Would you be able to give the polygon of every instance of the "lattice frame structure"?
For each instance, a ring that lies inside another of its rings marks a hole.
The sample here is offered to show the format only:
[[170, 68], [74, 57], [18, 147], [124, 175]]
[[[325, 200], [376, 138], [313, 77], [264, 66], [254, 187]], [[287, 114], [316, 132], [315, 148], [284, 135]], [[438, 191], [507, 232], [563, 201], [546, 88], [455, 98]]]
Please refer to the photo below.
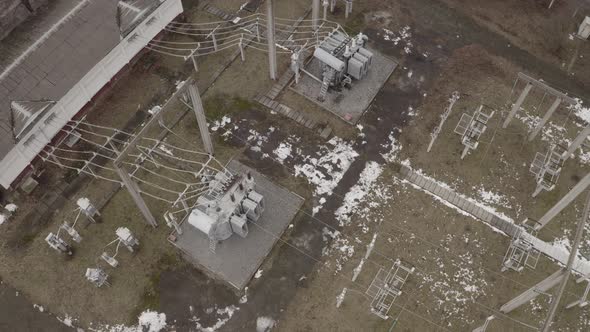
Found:
[[530, 172], [535, 175], [535, 180], [537, 184], [533, 197], [534, 197], [543, 190], [550, 191], [554, 189], [559, 177], [565, 161], [562, 156], [566, 152], [567, 148], [561, 145], [554, 144], [544, 153], [537, 152], [533, 161], [529, 169]]
[[396, 261], [391, 268], [387, 270], [380, 268], [366, 292], [367, 295], [373, 298], [373, 299], [370, 305], [370, 311], [374, 314], [385, 320], [389, 318], [388, 314], [398, 296], [402, 294], [401, 290], [409, 277], [414, 272], [414, 268], [409, 268]]
[[475, 150], [478, 146], [481, 135], [486, 131], [489, 120], [493, 115], [494, 111], [487, 113], [483, 112], [483, 105], [480, 105], [473, 115], [463, 113], [457, 125], [454, 130], [455, 133], [461, 136], [461, 142], [465, 147], [460, 158], [463, 159], [470, 150]]
[[529, 234], [534, 237], [536, 237], [537, 232], [534, 227], [539, 223], [532, 219], [526, 219], [523, 223], [523, 230], [512, 240], [503, 260], [501, 271], [504, 272], [510, 269], [518, 272], [522, 271], [525, 267], [535, 269], [541, 254], [527, 238], [523, 234]]

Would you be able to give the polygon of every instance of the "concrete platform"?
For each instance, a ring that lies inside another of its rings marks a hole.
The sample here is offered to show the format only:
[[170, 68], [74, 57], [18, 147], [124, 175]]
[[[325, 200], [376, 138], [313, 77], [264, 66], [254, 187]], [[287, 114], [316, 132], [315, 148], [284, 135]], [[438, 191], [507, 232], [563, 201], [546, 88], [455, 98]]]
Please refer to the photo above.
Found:
[[[300, 81], [296, 86], [293, 80], [290, 88], [308, 99], [353, 125], [357, 123], [379, 91], [389, 78], [398, 64], [393, 60], [387, 57], [376, 50], [371, 48], [366, 48], [373, 53], [372, 65], [368, 73], [367, 77], [361, 80], [353, 80], [352, 88], [339, 91], [330, 89], [324, 102], [317, 101], [317, 97], [320, 91], [321, 83], [302, 72]], [[314, 58], [305, 66], [305, 70], [317, 77], [321, 78], [320, 62]]]
[[242, 238], [235, 234], [225, 241], [218, 244], [215, 253], [209, 251], [209, 239], [186, 221], [181, 224], [183, 232], [173, 244], [181, 250], [190, 261], [212, 277], [220, 280], [240, 291], [245, 287], [256, 272], [277, 241], [298, 212], [304, 202], [303, 198], [273, 183], [269, 179], [252, 169], [232, 159], [226, 167], [232, 172], [243, 172], [250, 171], [257, 184], [257, 191], [265, 196], [266, 206], [261, 218], [255, 225], [248, 223], [249, 233], [246, 238]]

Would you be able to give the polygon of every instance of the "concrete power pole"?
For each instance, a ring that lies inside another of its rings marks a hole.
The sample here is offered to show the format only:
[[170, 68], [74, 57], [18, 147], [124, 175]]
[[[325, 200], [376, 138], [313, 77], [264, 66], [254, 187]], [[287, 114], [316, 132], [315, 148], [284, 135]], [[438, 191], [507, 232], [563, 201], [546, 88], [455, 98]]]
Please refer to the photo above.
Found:
[[189, 95], [192, 103], [192, 107], [196, 117], [201, 136], [205, 151], [210, 155], [214, 155], [214, 151], [205, 115], [204, 110], [200, 96], [195, 83], [189, 85], [188, 88]]
[[320, 0], [312, 0], [312, 26], [314, 31], [316, 31], [318, 29], [319, 25], [320, 5]]
[[267, 16], [267, 33], [269, 60], [269, 67], [270, 77], [273, 81], [277, 79], [277, 58], [275, 38], [275, 33], [274, 10], [274, 0], [266, 0]]
[[541, 331], [548, 332], [552, 323], [560, 301], [567, 284], [569, 276], [571, 273], [575, 259], [576, 258], [586, 223], [590, 213], [590, 191], [588, 194], [582, 217], [578, 222], [575, 236], [565, 270], [565, 274], [560, 284], [556, 295], [551, 302], [551, 304], [547, 318]]
[[131, 178], [126, 170], [115, 163], [113, 166], [119, 175], [124, 185], [127, 189], [133, 200], [137, 206], [140, 210], [146, 222], [153, 227], [157, 227], [157, 223], [154, 217], [149, 209], [147, 205], [141, 196], [140, 191], [137, 185]]

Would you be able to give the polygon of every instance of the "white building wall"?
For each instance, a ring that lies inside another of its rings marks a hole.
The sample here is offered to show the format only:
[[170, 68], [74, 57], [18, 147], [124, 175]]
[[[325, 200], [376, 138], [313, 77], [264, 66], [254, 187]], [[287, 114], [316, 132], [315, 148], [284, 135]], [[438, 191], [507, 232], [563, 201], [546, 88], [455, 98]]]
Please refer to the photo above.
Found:
[[[38, 120], [36, 125], [20, 141], [0, 162], [0, 185], [8, 189], [11, 184], [26, 168], [39, 153], [59, 132], [67, 123], [78, 112], [122, 69], [169, 23], [183, 11], [181, 0], [165, 0], [160, 6], [129, 34], [102, 59], [62, 98], [56, 104], [44, 117]], [[149, 22], [154, 16], [156, 19]], [[54, 117], [47, 121], [50, 116]]]

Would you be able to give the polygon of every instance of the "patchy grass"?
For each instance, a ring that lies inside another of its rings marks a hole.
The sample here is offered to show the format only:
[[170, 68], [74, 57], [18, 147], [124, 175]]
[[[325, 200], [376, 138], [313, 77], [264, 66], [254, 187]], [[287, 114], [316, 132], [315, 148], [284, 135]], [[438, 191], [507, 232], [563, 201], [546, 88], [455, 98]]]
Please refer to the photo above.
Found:
[[135, 308], [131, 313], [129, 319], [129, 324], [134, 324], [141, 313], [147, 309], [159, 311], [160, 309], [160, 277], [165, 270], [178, 269], [184, 266], [185, 262], [178, 257], [180, 256], [173, 254], [167, 253], [160, 257], [155, 265], [158, 268], [152, 272], [149, 278], [149, 282], [144, 291], [137, 306]]

